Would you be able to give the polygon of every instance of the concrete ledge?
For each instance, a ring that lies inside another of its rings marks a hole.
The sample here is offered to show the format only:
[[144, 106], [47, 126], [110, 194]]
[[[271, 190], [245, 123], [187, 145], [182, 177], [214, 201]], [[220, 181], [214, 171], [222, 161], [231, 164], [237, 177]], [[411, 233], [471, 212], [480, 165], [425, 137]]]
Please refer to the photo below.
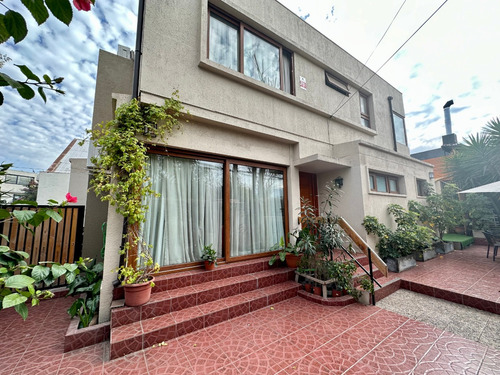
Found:
[[85, 328], [78, 329], [79, 320], [76, 317], [71, 320], [64, 339], [64, 352], [67, 352], [106, 341], [109, 340], [110, 334], [110, 322], [103, 323]]

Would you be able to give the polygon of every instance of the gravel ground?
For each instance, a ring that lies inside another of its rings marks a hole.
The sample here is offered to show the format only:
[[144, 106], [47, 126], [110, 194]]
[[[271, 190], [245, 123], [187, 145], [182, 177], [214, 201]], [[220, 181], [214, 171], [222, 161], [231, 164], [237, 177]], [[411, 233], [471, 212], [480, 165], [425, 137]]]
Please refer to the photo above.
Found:
[[500, 350], [500, 315], [495, 314], [417, 293], [401, 289], [391, 295], [376, 303], [379, 307], [399, 314], [434, 326], [457, 335], [483, 344], [495, 349]]

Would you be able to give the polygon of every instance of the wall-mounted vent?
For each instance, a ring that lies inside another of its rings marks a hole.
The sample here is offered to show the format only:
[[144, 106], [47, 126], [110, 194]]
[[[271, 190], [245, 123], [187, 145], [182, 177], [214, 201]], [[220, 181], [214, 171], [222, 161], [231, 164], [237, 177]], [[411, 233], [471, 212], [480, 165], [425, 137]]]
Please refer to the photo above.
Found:
[[128, 47], [122, 45], [118, 45], [117, 54], [119, 56], [130, 59], [133, 59], [133, 51]]
[[330, 87], [339, 92], [347, 96], [349, 96], [350, 95], [349, 88], [348, 84], [343, 81], [342, 80], [327, 72], [325, 72], [325, 84]]

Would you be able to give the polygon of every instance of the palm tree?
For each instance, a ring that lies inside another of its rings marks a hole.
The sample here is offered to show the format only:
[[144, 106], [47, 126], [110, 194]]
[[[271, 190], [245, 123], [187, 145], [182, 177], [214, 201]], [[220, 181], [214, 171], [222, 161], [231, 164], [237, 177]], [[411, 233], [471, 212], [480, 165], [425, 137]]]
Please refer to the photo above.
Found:
[[462, 190], [471, 188], [500, 180], [500, 120], [498, 117], [491, 120], [483, 127], [482, 132], [475, 135], [472, 134], [465, 138], [463, 143], [458, 146], [451, 155], [447, 158], [446, 163], [447, 170], [454, 182]]

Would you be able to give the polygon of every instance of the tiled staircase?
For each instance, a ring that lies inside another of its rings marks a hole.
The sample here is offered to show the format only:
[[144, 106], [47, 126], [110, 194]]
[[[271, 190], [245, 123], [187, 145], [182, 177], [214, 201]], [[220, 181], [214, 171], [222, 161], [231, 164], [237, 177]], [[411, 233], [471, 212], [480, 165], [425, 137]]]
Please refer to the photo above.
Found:
[[300, 284], [294, 283], [294, 270], [289, 268], [270, 268], [268, 264], [268, 258], [221, 265], [212, 271], [196, 270], [156, 277], [151, 299], [147, 304], [137, 307], [116, 307], [111, 310], [110, 358], [113, 359], [154, 345], [253, 311], [298, 295]]

